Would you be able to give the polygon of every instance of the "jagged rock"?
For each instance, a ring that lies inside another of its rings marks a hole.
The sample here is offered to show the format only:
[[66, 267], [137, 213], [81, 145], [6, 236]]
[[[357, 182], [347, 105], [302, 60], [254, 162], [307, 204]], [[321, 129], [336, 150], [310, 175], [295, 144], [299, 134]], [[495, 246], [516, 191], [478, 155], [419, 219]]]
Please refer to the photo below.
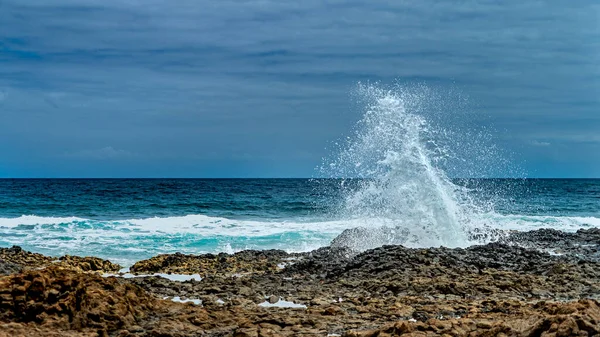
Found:
[[0, 276], [5, 275], [13, 274], [14, 273], [20, 272], [22, 269], [20, 266], [14, 263], [0, 259]]
[[59, 258], [59, 265], [70, 268], [85, 272], [92, 271], [102, 272], [107, 273], [117, 272], [123, 268], [119, 265], [106, 260], [101, 259], [96, 257], [82, 257], [66, 255]]
[[[59, 265], [65, 268], [74, 269], [80, 271], [93, 271], [109, 273], [119, 271], [122, 267], [112, 262], [95, 257], [82, 257], [66, 255], [59, 258], [58, 260], [44, 255], [27, 251], [18, 246], [14, 246], [10, 248], [0, 248], [0, 274], [8, 274], [25, 269], [41, 268], [52, 265]], [[7, 269], [2, 267], [3, 265], [8, 266], [10, 264], [12, 269]], [[6, 269], [6, 273], [2, 270]]]
[[285, 252], [280, 250], [270, 250], [264, 251], [248, 250], [232, 254], [221, 253], [219, 254], [188, 255], [179, 253], [159, 255], [150, 259], [137, 262], [129, 269], [135, 273], [162, 273], [193, 274], [198, 273], [204, 275], [228, 275], [237, 273], [241, 274], [245, 273], [275, 271], [279, 269], [278, 265], [290, 255]]
[[596, 336], [600, 334], [600, 313], [599, 302], [587, 300], [570, 303], [541, 303], [537, 306], [535, 311], [528, 311], [526, 315], [490, 315], [486, 317], [480, 317], [444, 320], [436, 319], [430, 319], [424, 322], [404, 321], [389, 324], [379, 329], [367, 330], [351, 330], [343, 334], [344, 337], [387, 336], [404, 336], [408, 337], [425, 336], [467, 336], [471, 337], [482, 336], [590, 336]]
[[114, 331], [122, 327], [135, 325], [141, 320], [147, 317], [156, 304], [156, 300], [139, 287], [128, 284], [122, 284], [114, 278], [103, 278], [95, 275], [78, 273], [56, 267], [50, 267], [43, 270], [32, 270], [0, 279], [0, 321], [8, 322], [31, 323], [71, 330], [90, 328], [106, 331]]
[[10, 248], [0, 248], [0, 259], [24, 267], [32, 267], [32, 268], [45, 266], [51, 263], [53, 259], [47, 256], [41, 254], [29, 252], [24, 250], [18, 246], [14, 246]]
[[[400, 246], [384, 246], [359, 253], [345, 247], [326, 247], [307, 253], [290, 254], [280, 251], [248, 251], [230, 255], [164, 255], [141, 262], [135, 270], [144, 273], [167, 272], [204, 274], [201, 281], [178, 282], [159, 277], [146, 277], [126, 279], [103, 278], [96, 274], [81, 272], [113, 268], [108, 264], [87, 258], [68, 257], [42, 270], [32, 270], [0, 278], [0, 336], [98, 336], [288, 336], [333, 334], [351, 336], [546, 336], [599, 335], [600, 263], [594, 257], [599, 232], [592, 230], [569, 233], [540, 230], [527, 233], [505, 233], [511, 240], [459, 249], [438, 248], [412, 249]], [[265, 303], [302, 304], [307, 308], [296, 309], [260, 306]], [[176, 303], [161, 298], [202, 299], [202, 305]], [[543, 251], [549, 247], [563, 247], [568, 252], [560, 256]]]
[[330, 246], [334, 248], [346, 248], [356, 252], [361, 252], [386, 245], [401, 245], [407, 242], [409, 233], [407, 229], [385, 227], [373, 228], [357, 227], [359, 228], [346, 229], [331, 242]]

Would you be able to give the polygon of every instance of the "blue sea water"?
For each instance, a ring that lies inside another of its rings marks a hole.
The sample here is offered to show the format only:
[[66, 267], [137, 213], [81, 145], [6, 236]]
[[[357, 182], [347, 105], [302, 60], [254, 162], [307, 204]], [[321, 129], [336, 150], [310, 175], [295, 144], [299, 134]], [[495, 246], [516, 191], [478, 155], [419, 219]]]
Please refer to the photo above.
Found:
[[[349, 197], [363, 190], [366, 180], [313, 179], [34, 179], [2, 179], [0, 183], [0, 246], [20, 245], [29, 250], [55, 256], [68, 254], [100, 256], [128, 265], [137, 260], [163, 253], [177, 252], [194, 253], [276, 248], [291, 251], [305, 251], [326, 245], [344, 229], [365, 226], [369, 227], [402, 225], [406, 219], [401, 213], [396, 217], [349, 212], [346, 206]], [[582, 228], [600, 226], [600, 180], [558, 179], [471, 179], [452, 181], [459, 187], [468, 187], [472, 197], [494, 208], [482, 208], [481, 214], [471, 213], [476, 226], [523, 230], [547, 227], [570, 231]], [[414, 226], [420, 225], [420, 218], [410, 218]], [[439, 223], [428, 226], [443, 226]]]

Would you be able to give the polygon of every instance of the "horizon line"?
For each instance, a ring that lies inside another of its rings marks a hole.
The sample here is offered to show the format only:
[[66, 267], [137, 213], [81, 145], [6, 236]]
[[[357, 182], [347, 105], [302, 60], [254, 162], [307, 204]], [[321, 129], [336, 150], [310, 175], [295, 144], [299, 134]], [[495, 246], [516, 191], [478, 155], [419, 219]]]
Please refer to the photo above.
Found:
[[[179, 180], [277, 180], [286, 180], [335, 179], [372, 179], [374, 178], [356, 177], [0, 177], [0, 180], [158, 180], [162, 179]], [[530, 180], [534, 179], [539, 180], [558, 180], [562, 179], [579, 180], [591, 180], [600, 179], [600, 177], [448, 177], [451, 179], [486, 179], [490, 180], [494, 179], [519, 180]]]

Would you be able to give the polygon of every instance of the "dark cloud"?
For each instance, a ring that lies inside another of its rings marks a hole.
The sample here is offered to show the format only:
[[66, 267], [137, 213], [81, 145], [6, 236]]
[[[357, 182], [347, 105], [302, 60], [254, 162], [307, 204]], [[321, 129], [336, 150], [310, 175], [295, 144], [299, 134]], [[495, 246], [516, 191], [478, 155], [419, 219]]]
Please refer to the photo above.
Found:
[[[417, 82], [469, 96], [471, 114], [451, 115], [498, 129], [498, 144], [536, 164], [525, 168], [534, 174], [539, 166], [545, 166], [543, 175], [552, 175], [552, 165], [564, 165], [550, 149], [568, 152], [570, 159], [578, 162], [567, 175], [600, 175], [599, 170], [581, 169], [581, 165], [600, 167], [597, 132], [600, 128], [600, 5], [595, 1], [391, 1], [227, 1], [182, 0], [175, 3], [155, 0], [2, 0], [0, 8], [0, 145], [0, 175], [113, 175], [129, 171], [144, 176], [161, 175], [179, 164], [178, 176], [250, 175], [310, 176], [331, 142], [348, 133], [361, 112], [351, 104], [350, 92], [358, 81]], [[108, 148], [136, 153], [136, 157], [115, 156], [110, 162], [121, 162], [122, 167], [99, 167], [83, 155], [60, 159], [70, 164], [50, 168], [47, 163], [66, 153], [74, 154]], [[567, 169], [561, 168], [556, 174], [564, 175]]]

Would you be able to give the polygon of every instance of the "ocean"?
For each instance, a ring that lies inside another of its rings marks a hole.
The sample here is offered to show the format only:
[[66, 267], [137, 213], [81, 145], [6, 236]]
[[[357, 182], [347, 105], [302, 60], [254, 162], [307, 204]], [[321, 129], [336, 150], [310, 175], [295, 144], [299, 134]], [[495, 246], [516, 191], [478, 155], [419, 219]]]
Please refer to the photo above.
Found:
[[[246, 249], [282, 249], [288, 251], [307, 251], [326, 245], [345, 229], [358, 227], [399, 226], [442, 226], [442, 223], [433, 224], [412, 215], [366, 214], [349, 212], [348, 198], [361, 191], [369, 180], [315, 179], [11, 179], [2, 179], [0, 183], [0, 247], [19, 245], [28, 250], [54, 256], [66, 254], [103, 257], [125, 265], [162, 253], [181, 252], [185, 253], [230, 252]], [[494, 208], [469, 215], [478, 227], [524, 230], [546, 227], [567, 231], [600, 226], [600, 180], [568, 179], [472, 179], [452, 181], [458, 186], [465, 186], [486, 205], [495, 200]], [[434, 245], [454, 245], [442, 239]], [[418, 246], [430, 243], [415, 241], [411, 245]], [[405, 221], [409, 215], [412, 223]]]
[[493, 176], [489, 169], [504, 173], [517, 172], [485, 133], [458, 123], [455, 115], [435, 110], [443, 107], [427, 89], [397, 87], [391, 90], [365, 84], [356, 92], [364, 106], [364, 115], [352, 131], [315, 170], [316, 179], [142, 179], [0, 180], [0, 246], [19, 245], [28, 250], [54, 256], [66, 254], [101, 257], [125, 265], [163, 253], [198, 253], [233, 252], [246, 249], [280, 249], [288, 251], [308, 251], [327, 245], [346, 229], [363, 228], [353, 239], [354, 249], [361, 250], [386, 244], [400, 244], [410, 247], [464, 247], [494, 239], [499, 230], [526, 230], [549, 228], [567, 231], [600, 226], [600, 180], [530, 179], [452, 179], [451, 176]]

